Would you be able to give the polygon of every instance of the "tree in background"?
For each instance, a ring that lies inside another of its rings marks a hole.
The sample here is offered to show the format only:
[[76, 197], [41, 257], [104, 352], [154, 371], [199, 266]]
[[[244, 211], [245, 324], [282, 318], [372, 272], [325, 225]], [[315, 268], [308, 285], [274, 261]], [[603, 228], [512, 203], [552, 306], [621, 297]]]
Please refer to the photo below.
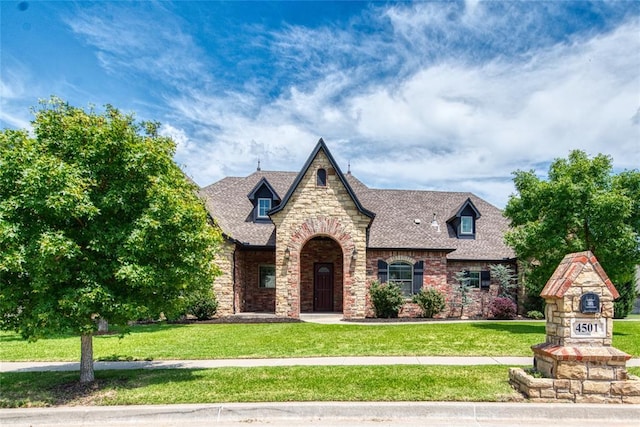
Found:
[[491, 275], [499, 284], [499, 289], [498, 296], [508, 298], [515, 302], [518, 284], [517, 283], [517, 275], [512, 267], [501, 264], [495, 264], [490, 266]]
[[203, 205], [196, 195], [195, 189], [172, 159], [176, 145], [170, 138], [158, 136], [158, 123], [135, 122], [133, 117], [107, 105], [103, 114], [72, 107], [55, 97], [47, 102], [42, 102], [33, 122], [33, 137], [25, 131], [5, 130], [0, 132], [0, 318], [0, 328], [18, 332], [26, 339], [35, 340], [53, 333], [74, 333], [81, 336], [81, 383], [94, 380], [92, 336], [98, 329], [98, 319], [103, 318], [113, 324], [125, 326], [131, 320], [156, 318], [183, 311], [190, 294], [208, 291], [218, 270], [212, 262], [221, 234], [210, 225]]
[[636, 170], [613, 174], [611, 157], [600, 154], [590, 159], [584, 151], [576, 150], [570, 153], [568, 159], [556, 159], [550, 166], [547, 180], [539, 179], [533, 171], [516, 171], [514, 181], [517, 193], [511, 196], [504, 212], [505, 216], [510, 219], [512, 228], [506, 235], [506, 242], [513, 248], [524, 267], [525, 284], [530, 302], [529, 308], [541, 310], [544, 301], [538, 295], [565, 254], [589, 250], [595, 255], [621, 295], [615, 304], [616, 317], [624, 317], [630, 312], [635, 296], [635, 266], [640, 263], [640, 173]]
[[464, 318], [464, 308], [471, 304], [473, 301], [472, 297], [470, 294], [472, 290], [470, 283], [470, 279], [468, 271], [463, 270], [455, 273], [454, 277], [457, 283], [456, 292], [460, 299], [459, 305], [460, 307], [460, 318]]

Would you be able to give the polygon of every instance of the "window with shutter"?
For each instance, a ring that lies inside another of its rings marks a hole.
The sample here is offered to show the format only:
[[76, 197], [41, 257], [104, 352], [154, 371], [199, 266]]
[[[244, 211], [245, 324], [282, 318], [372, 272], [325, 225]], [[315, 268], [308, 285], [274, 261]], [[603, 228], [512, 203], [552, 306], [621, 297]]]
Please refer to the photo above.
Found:
[[485, 290], [489, 290], [491, 277], [490, 276], [490, 271], [481, 271], [480, 274], [480, 288]]
[[383, 283], [387, 282], [388, 272], [388, 265], [385, 261], [381, 260], [378, 260], [378, 282]]

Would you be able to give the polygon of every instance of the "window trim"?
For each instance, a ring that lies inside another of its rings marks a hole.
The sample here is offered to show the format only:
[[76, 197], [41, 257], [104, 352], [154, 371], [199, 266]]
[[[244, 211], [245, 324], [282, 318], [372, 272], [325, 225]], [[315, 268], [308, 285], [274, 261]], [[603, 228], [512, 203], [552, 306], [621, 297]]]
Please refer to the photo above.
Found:
[[[394, 283], [398, 285], [402, 291], [403, 297], [407, 298], [411, 298], [415, 293], [420, 292], [414, 289], [414, 266], [412, 263], [403, 261], [394, 261], [387, 264], [387, 281], [390, 283]], [[392, 278], [392, 270], [394, 265], [401, 265], [409, 267], [409, 277], [404, 279], [396, 279]], [[409, 293], [405, 293], [405, 288], [408, 284]]]
[[[259, 289], [275, 289], [275, 284], [276, 270], [274, 264], [265, 264], [259, 265], [258, 280], [259, 278], [258, 284]], [[273, 281], [272, 286], [267, 286], [266, 280], [262, 280], [267, 278], [267, 274], [271, 273], [272, 271], [273, 277]], [[270, 268], [271, 272], [264, 271]]]
[[[460, 234], [467, 235], [473, 235], [474, 233], [474, 217], [470, 215], [464, 215], [460, 217]], [[468, 220], [468, 224], [469, 228], [468, 230], [465, 230], [465, 219]]]
[[[268, 211], [270, 211], [272, 206], [272, 199], [268, 198], [259, 198], [257, 204], [257, 208], [256, 217], [261, 219], [266, 218], [268, 218]], [[264, 201], [268, 201], [268, 206], [264, 211], [262, 215], [261, 213], [263, 209], [262, 202]]]
[[481, 287], [481, 271], [479, 270], [469, 270], [467, 272], [468, 286], [473, 288], [476, 289], [480, 289]]

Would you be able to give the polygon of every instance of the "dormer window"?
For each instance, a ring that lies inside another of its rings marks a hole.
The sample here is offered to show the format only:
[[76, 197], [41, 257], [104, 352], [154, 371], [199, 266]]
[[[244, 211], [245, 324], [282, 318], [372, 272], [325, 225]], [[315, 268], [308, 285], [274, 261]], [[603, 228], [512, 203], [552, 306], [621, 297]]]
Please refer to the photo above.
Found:
[[251, 216], [254, 222], [266, 223], [271, 221], [268, 214], [271, 210], [279, 204], [281, 199], [273, 188], [263, 176], [260, 180], [248, 195], [248, 197], [253, 206]]
[[259, 198], [258, 201], [258, 208], [257, 217], [260, 218], [268, 218], [268, 213], [271, 209], [271, 206], [272, 200], [267, 198]]
[[469, 197], [457, 210], [453, 212], [451, 217], [446, 222], [454, 229], [458, 239], [475, 239], [478, 231], [477, 228], [477, 221], [481, 215], [473, 203]]
[[461, 216], [460, 230], [460, 234], [464, 234], [469, 235], [473, 234], [473, 228], [474, 218], [471, 216]]
[[317, 170], [317, 186], [322, 187], [326, 187], [327, 183], [327, 173], [325, 169], [321, 168]]

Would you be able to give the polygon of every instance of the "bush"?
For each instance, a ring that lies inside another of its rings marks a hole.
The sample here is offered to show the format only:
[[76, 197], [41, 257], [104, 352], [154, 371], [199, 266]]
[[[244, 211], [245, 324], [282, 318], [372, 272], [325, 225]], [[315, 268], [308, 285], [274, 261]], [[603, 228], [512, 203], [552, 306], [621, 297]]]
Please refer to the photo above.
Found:
[[544, 318], [544, 314], [542, 312], [535, 310], [531, 310], [533, 311], [528, 311], [526, 315], [529, 318], [537, 320], [540, 320]]
[[387, 283], [381, 284], [376, 281], [372, 282], [369, 290], [376, 318], [377, 317], [381, 317], [388, 318], [397, 317], [398, 313], [404, 302], [404, 298], [400, 287], [394, 283]]
[[497, 319], [510, 320], [515, 318], [517, 314], [517, 307], [515, 303], [509, 298], [503, 297], [497, 297], [491, 304], [490, 310], [493, 317]]
[[413, 296], [412, 301], [418, 305], [422, 310], [423, 317], [432, 318], [446, 307], [444, 294], [434, 288], [429, 288], [427, 289], [421, 289], [421, 291]]
[[199, 320], [208, 320], [216, 314], [218, 304], [215, 295], [212, 291], [209, 291], [193, 295], [190, 299], [187, 309], [187, 313], [193, 315]]

